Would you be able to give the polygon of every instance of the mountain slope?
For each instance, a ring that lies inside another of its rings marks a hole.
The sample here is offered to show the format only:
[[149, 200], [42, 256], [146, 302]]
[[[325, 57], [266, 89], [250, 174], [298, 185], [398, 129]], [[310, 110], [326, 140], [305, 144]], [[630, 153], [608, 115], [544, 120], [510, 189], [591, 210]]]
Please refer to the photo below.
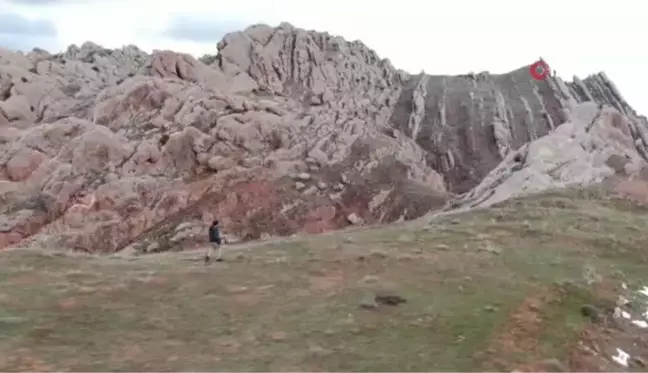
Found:
[[[137, 257], [73, 255], [49, 250], [7, 250], [0, 255], [0, 294], [3, 306], [0, 315], [3, 337], [0, 341], [0, 368], [4, 371], [514, 371], [642, 371], [648, 355], [644, 330], [631, 322], [641, 320], [648, 298], [638, 292], [647, 284], [645, 245], [648, 241], [648, 216], [645, 209], [594, 190], [572, 190], [507, 201], [486, 209], [433, 220], [430, 224], [420, 220], [381, 227], [298, 237], [227, 249], [224, 262], [206, 268], [196, 253], [170, 253]], [[621, 295], [633, 303], [621, 308], [630, 318], [614, 317], [615, 304]], [[629, 355], [627, 368], [615, 361], [617, 347]]]

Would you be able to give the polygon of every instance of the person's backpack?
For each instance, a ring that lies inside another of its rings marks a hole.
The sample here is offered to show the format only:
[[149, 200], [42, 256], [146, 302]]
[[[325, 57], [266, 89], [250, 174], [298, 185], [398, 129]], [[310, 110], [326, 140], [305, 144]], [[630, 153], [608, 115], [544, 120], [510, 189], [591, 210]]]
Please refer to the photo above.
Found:
[[220, 232], [219, 227], [215, 226], [211, 226], [209, 230], [209, 237], [211, 242], [220, 242]]

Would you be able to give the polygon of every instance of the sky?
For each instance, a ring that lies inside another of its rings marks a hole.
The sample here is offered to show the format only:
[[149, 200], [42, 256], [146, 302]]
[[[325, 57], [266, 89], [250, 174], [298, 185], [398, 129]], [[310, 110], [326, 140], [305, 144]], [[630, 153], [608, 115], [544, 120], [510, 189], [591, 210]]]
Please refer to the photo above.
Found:
[[584, 78], [589, 74], [604, 71], [631, 105], [642, 114], [648, 115], [648, 76], [642, 71], [648, 68], [648, 47], [644, 44], [648, 37], [648, 3], [644, 0], [621, 0], [596, 2], [579, 0], [542, 0], [532, 1], [510, 0], [460, 0], [444, 1], [422, 0], [375, 1], [361, 0], [328, 0], [318, 3], [302, 0], [85, 0], [0, 0], [0, 45], [16, 49], [30, 50], [36, 46], [56, 53], [70, 45], [91, 41], [112, 49], [133, 43], [144, 50], [167, 49], [199, 55], [216, 53], [216, 45], [226, 32], [238, 31], [254, 23], [265, 23], [274, 26], [285, 21], [302, 28], [328, 32], [352, 40], [359, 39], [383, 57], [389, 58], [396, 67], [412, 73], [451, 74], [486, 71], [493, 73], [504, 73], [532, 63], [541, 57], [564, 79], [571, 80], [574, 75]]

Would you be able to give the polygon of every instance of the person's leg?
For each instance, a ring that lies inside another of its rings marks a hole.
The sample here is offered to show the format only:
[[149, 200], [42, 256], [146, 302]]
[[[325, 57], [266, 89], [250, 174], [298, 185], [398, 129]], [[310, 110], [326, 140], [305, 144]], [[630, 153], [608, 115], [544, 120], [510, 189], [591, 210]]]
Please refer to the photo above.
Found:
[[211, 243], [207, 246], [207, 248], [204, 259], [205, 263], [206, 264], [210, 264], [211, 260], [211, 257], [213, 253], [213, 243], [209, 242]]
[[216, 261], [222, 261], [222, 245], [220, 243], [216, 243], [218, 251], [217, 256], [217, 257]]

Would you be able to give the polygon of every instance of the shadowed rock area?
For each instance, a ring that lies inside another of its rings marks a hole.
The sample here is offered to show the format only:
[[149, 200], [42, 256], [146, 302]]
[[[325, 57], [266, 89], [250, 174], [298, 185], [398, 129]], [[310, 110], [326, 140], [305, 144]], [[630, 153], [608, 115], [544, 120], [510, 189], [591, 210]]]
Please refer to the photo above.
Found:
[[[200, 243], [205, 235], [205, 223], [218, 216], [232, 242], [301, 232], [316, 233], [349, 226], [415, 218], [449, 207], [477, 207], [496, 193], [499, 201], [527, 191], [523, 183], [533, 183], [537, 190], [577, 183], [594, 183], [619, 173], [631, 178], [645, 166], [648, 127], [645, 119], [634, 112], [603, 73], [567, 84], [556, 77], [537, 82], [529, 76], [527, 67], [502, 75], [481, 74], [461, 76], [410, 75], [397, 69], [360, 42], [318, 32], [298, 29], [285, 23], [275, 28], [260, 24], [225, 36], [218, 46], [218, 55], [198, 58], [170, 51], [157, 51], [150, 55], [133, 46], [111, 51], [89, 42], [53, 56], [39, 49], [25, 55], [0, 48], [0, 248], [33, 244], [92, 252], [184, 250]], [[556, 178], [548, 164], [573, 166]], [[520, 169], [534, 170], [535, 179], [516, 172]], [[544, 151], [549, 146], [561, 146], [553, 152]]]

